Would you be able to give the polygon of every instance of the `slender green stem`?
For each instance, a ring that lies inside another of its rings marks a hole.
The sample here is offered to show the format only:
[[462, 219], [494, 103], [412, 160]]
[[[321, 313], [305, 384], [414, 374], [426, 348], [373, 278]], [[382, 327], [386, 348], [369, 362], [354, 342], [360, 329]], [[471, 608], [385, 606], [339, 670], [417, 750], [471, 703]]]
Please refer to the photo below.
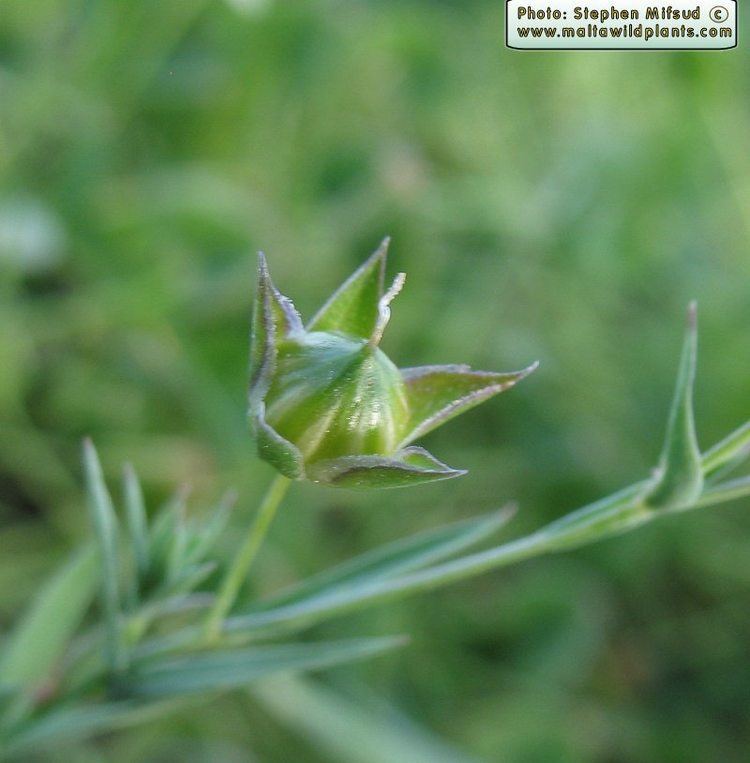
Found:
[[219, 590], [216, 600], [208, 615], [204, 634], [207, 642], [216, 641], [221, 634], [223, 622], [233, 605], [243, 581], [262, 544], [277, 510], [291, 483], [290, 479], [278, 474], [269, 487], [262, 501], [250, 530], [227, 572]]
[[750, 495], [750, 475], [709, 487], [705, 490], [703, 494], [691, 508], [698, 508], [709, 506], [743, 497]]
[[724, 439], [708, 450], [703, 456], [703, 464], [704, 476], [711, 477], [720, 469], [725, 466], [744, 459], [750, 454], [750, 421], [731, 433]]

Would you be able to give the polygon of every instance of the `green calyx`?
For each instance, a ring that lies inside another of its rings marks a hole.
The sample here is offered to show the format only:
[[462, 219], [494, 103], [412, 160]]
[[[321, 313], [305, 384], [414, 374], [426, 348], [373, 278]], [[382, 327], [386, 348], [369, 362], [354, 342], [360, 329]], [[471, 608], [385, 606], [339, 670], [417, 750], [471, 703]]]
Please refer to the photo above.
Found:
[[291, 301], [279, 293], [271, 281], [264, 256], [260, 254], [252, 338], [249, 413], [260, 456], [287, 477], [347, 487], [395, 487], [454, 477], [466, 473], [446, 466], [424, 450], [411, 445], [414, 439], [514, 384], [533, 370], [536, 364], [515, 373], [476, 372], [463, 365], [421, 367], [399, 370], [378, 346], [390, 316], [390, 303], [403, 286], [404, 274], [399, 274], [388, 291], [383, 288], [388, 239], [382, 245], [332, 296], [305, 328]]
[[266, 421], [283, 437], [296, 444], [307, 462], [356, 454], [369, 455], [394, 452], [408, 412], [405, 387], [398, 369], [379, 348], [371, 346], [365, 341], [324, 332], [309, 332], [294, 341], [282, 343], [277, 354], [277, 370], [266, 399]]

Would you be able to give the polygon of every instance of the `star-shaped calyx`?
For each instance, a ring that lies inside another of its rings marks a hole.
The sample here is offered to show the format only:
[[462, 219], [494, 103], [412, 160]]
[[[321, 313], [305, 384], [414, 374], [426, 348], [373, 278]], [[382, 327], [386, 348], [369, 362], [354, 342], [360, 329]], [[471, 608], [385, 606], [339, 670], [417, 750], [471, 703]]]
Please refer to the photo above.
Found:
[[387, 238], [372, 256], [341, 285], [305, 327], [293, 304], [272, 284], [265, 257], [260, 253], [251, 345], [251, 379], [249, 395], [249, 416], [260, 456], [287, 477], [338, 486], [365, 488], [403, 486], [460, 476], [466, 471], [451, 468], [412, 442], [456, 416], [514, 385], [537, 367], [536, 363], [520, 371], [504, 373], [474, 371], [464, 365], [443, 365], [398, 369], [379, 347], [390, 313], [390, 303], [404, 285], [404, 273], [398, 274], [389, 289], [385, 289], [385, 270], [388, 242]]

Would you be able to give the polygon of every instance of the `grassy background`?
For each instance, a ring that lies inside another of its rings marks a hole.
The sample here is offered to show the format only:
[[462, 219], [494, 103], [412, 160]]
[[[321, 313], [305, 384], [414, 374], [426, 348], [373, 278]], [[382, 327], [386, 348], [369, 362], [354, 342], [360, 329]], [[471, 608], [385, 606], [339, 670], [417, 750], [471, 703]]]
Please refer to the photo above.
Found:
[[[522, 386], [433, 434], [424, 441], [437, 456], [472, 473], [453, 482], [385, 494], [359, 494], [296, 486], [251, 581], [257, 594], [390, 539], [518, 499], [523, 510], [512, 528], [519, 533], [644, 475], [658, 454], [678, 354], [684, 306], [694, 296], [702, 306], [697, 418], [704, 448], [748, 417], [750, 174], [750, 71], [746, 49], [722, 53], [522, 53], [504, 50], [501, 0], [295, 1], [0, 0], [0, 624], [7, 626], [42, 578], [87, 532], [79, 463], [79, 438], [92, 433], [113, 479], [124, 459], [134, 460], [154, 501], [185, 481], [193, 484], [195, 510], [232, 485], [241, 493], [236, 526], [241, 526], [272, 474], [255, 456], [243, 418], [254, 249], [266, 250], [276, 282], [307, 316], [388, 232], [393, 236], [391, 269], [409, 272], [383, 346], [397, 363], [468, 362], [477, 367], [512, 369], [539, 358], [542, 368]], [[486, 577], [319, 628], [315, 636], [409, 632], [414, 643], [399, 653], [323, 679], [363, 702], [387, 702], [458, 748], [483, 760], [521, 762], [745, 761], [750, 730], [750, 523], [746, 504], [666, 520], [626, 537]], [[328, 761], [332, 753], [248, 697], [234, 696], [174, 720], [59, 753], [64, 761]]]

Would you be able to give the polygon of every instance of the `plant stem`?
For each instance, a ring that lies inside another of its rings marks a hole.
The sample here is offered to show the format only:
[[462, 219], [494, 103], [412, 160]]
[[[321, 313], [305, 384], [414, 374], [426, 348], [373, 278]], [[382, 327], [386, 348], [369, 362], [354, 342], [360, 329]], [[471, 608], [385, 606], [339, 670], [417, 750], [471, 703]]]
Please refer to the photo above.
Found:
[[292, 481], [280, 474], [271, 482], [259, 507], [254, 521], [244, 541], [227, 572], [219, 590], [216, 600], [208, 615], [204, 635], [206, 643], [215, 642], [220, 637], [224, 620], [231, 609], [244, 579], [262, 544], [277, 510]]
[[727, 466], [735, 465], [743, 461], [750, 453], [750, 420], [731, 433], [723, 440], [712, 447], [703, 456], [703, 471], [706, 478], [714, 477], [718, 471]]

